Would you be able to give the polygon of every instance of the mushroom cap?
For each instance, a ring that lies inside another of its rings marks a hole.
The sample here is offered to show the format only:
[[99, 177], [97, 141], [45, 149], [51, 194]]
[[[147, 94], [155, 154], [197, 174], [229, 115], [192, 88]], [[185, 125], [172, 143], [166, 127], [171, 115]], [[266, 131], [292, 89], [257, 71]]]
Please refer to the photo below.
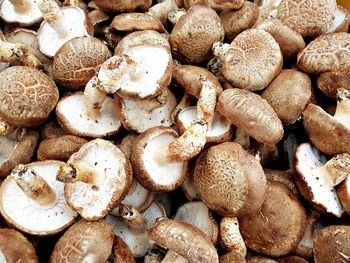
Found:
[[263, 98], [271, 105], [284, 125], [289, 125], [294, 123], [301, 117], [302, 113], [306, 107], [311, 97], [311, 81], [307, 74], [295, 70], [285, 69], [287, 70], [282, 70], [280, 74], [271, 82], [267, 89], [265, 89], [261, 96]]
[[173, 52], [184, 58], [187, 61], [191, 62], [191, 64], [207, 61], [213, 56], [211, 49], [213, 44], [218, 41], [222, 41], [225, 33], [219, 17], [215, 11], [206, 6], [197, 5], [190, 8], [185, 15], [181, 16], [172, 31], [169, 40]]
[[118, 15], [113, 19], [113, 20], [110, 26], [112, 28], [118, 31], [127, 31], [148, 30], [153, 30], [158, 32], [162, 32], [166, 31], [162, 23], [156, 18], [146, 13], [126, 13]]
[[239, 144], [232, 142], [226, 142], [209, 148], [201, 153], [196, 162], [193, 181], [196, 189], [203, 202], [211, 209], [217, 213], [224, 216], [237, 217], [253, 213], [259, 209], [263, 201], [266, 188], [266, 179], [262, 168], [258, 160], [243, 149]]
[[247, 1], [241, 0], [208, 0], [209, 4], [209, 6], [213, 9], [217, 11], [227, 10], [234, 9], [241, 9], [244, 4]]
[[262, 90], [268, 86], [271, 81], [275, 78], [282, 69], [283, 61], [283, 56], [280, 48], [277, 42], [270, 34], [265, 31], [257, 29], [248, 29], [238, 35], [232, 42], [224, 59], [221, 73], [231, 85], [235, 87], [252, 91]]
[[338, 4], [335, 13], [335, 17], [332, 24], [331, 25], [327, 30], [326, 33], [346, 32], [348, 32], [350, 20], [349, 15], [350, 17], [349, 11], [345, 8]]
[[306, 223], [306, 213], [302, 204], [293, 193], [288, 190], [283, 184], [276, 182], [268, 182], [265, 198], [260, 210], [249, 215], [248, 216], [239, 218], [240, 230], [247, 247], [257, 252], [270, 256], [280, 256], [289, 254], [296, 249], [301, 239], [302, 239]]
[[337, 71], [346, 70], [350, 65], [350, 51], [347, 49], [350, 44], [350, 34], [343, 32], [340, 33], [334, 33], [330, 34], [322, 35], [318, 37], [309, 43], [303, 51], [298, 54], [297, 67], [301, 70], [309, 74], [318, 74], [323, 73], [329, 71]]
[[337, 195], [342, 205], [342, 206], [347, 213], [350, 214], [350, 179], [348, 176], [343, 182], [338, 185], [337, 190]]
[[73, 153], [77, 152], [81, 146], [88, 141], [84, 139], [73, 135], [62, 135], [64, 136], [59, 136], [46, 139], [42, 141], [39, 145], [37, 152], [37, 158], [39, 161], [48, 160], [54, 160], [67, 161]]
[[350, 130], [344, 125], [338, 121], [332, 116], [327, 113], [320, 107], [314, 104], [309, 103], [303, 113], [303, 124], [305, 129], [308, 134], [311, 141], [319, 150], [326, 154], [330, 155], [334, 155], [339, 153], [350, 152]]
[[118, 108], [120, 119], [123, 125], [126, 129], [141, 133], [145, 131], [150, 128], [157, 126], [171, 126], [173, 123], [170, 116], [172, 111], [177, 105], [176, 98], [170, 90], [165, 90], [168, 94], [166, 99], [166, 103], [160, 107], [156, 108], [151, 111], [147, 110], [147, 104], [152, 104], [147, 100], [139, 100], [124, 98], [118, 97], [120, 96], [115, 96], [115, 100], [118, 106]]
[[296, 58], [299, 52], [301, 52], [305, 47], [305, 43], [303, 37], [298, 33], [283, 23], [279, 19], [273, 18], [269, 18], [271, 19], [266, 19], [261, 21], [255, 25], [255, 28], [263, 30], [271, 34], [279, 45], [282, 53], [284, 60], [291, 60]]
[[174, 251], [187, 259], [191, 262], [197, 262], [218, 263], [219, 261], [217, 252], [214, 246], [207, 236], [198, 228], [188, 223], [172, 220], [163, 218], [156, 221], [156, 223], [149, 229], [148, 233], [149, 237], [153, 240], [159, 245]]
[[282, 139], [284, 132], [282, 124], [276, 113], [267, 101], [258, 95], [246, 90], [232, 88], [224, 91], [219, 98], [217, 104], [217, 111], [229, 120], [237, 127], [241, 129], [256, 140], [263, 143], [273, 145], [280, 141]]
[[277, 262], [282, 263], [308, 263], [308, 261], [300, 257], [296, 256], [286, 256], [277, 260], [279, 261]]
[[24, 1], [30, 5], [26, 8], [24, 8], [21, 11], [18, 7], [17, 10], [13, 4], [12, 4], [10, 0], [3, 0], [0, 4], [0, 16], [5, 22], [10, 23], [17, 23], [23, 26], [29, 26], [38, 23], [43, 19], [42, 14], [35, 2], [35, 0], [30, 0]]
[[137, 133], [129, 132], [120, 140], [116, 143], [116, 144], [121, 151], [130, 159], [132, 149], [135, 141], [138, 135]]
[[37, 263], [39, 262], [34, 249], [33, 245], [29, 242], [25, 236], [18, 232], [12, 229], [4, 228], [0, 228], [0, 260], [1, 258], [1, 253], [3, 257], [4, 255], [5, 261], [3, 262], [20, 262]]
[[57, 84], [61, 85], [74, 90], [86, 85], [91, 78], [95, 75], [97, 67], [104, 62], [107, 58], [111, 57], [111, 53], [102, 41], [93, 37], [79, 37], [72, 39], [66, 43], [59, 49], [54, 57], [53, 64], [53, 77]]
[[109, 224], [102, 220], [94, 222], [89, 222], [82, 220], [70, 227], [58, 241], [51, 255], [50, 262], [54, 263], [59, 262], [106, 262], [112, 252], [114, 236], [112, 228]]
[[86, 116], [84, 109], [84, 96], [83, 92], [77, 92], [63, 97], [58, 103], [56, 109], [56, 113], [57, 119], [61, 126], [68, 132], [77, 136], [88, 137], [101, 137], [113, 135], [119, 132], [122, 126], [117, 114], [117, 108], [112, 98], [108, 97], [107, 96], [100, 110], [101, 114], [95, 119], [91, 119]]
[[101, 173], [105, 178], [96, 184], [89, 184], [84, 182], [66, 183], [64, 191], [67, 202], [72, 209], [76, 211], [86, 220], [91, 221], [101, 219], [114, 209], [123, 199], [126, 195], [132, 181], [132, 170], [130, 162], [119, 148], [110, 142], [102, 139], [96, 139], [83, 145], [79, 150], [70, 157], [67, 163], [84, 163], [94, 167], [96, 174]]
[[310, 0], [303, 2], [296, 0], [282, 0], [278, 8], [278, 18], [288, 26], [299, 33], [304, 37], [309, 36], [317, 36], [325, 33], [332, 24], [337, 6], [336, 1], [332, 0]]
[[246, 263], [245, 257], [242, 254], [235, 251], [230, 251], [220, 256], [219, 261], [221, 263], [233, 263], [231, 262], [240, 263]]
[[248, 260], [247, 259], [247, 263], [278, 263], [278, 262], [272, 259], [266, 257], [260, 256], [255, 256], [253, 257]]
[[0, 178], [8, 176], [13, 168], [19, 164], [25, 164], [30, 162], [34, 154], [37, 145], [39, 140], [39, 135], [37, 131], [29, 129], [23, 128], [19, 128], [12, 133], [8, 135], [0, 137]]
[[66, 19], [65, 25], [70, 27], [66, 29], [71, 33], [65, 35], [64, 37], [59, 37], [56, 31], [45, 21], [43, 21], [38, 31], [38, 38], [40, 51], [45, 55], [49, 57], [53, 57], [56, 53], [65, 43], [74, 38], [92, 35], [91, 29], [93, 29], [87, 16], [83, 10], [77, 7], [69, 6], [60, 8], [64, 15], [64, 19]]
[[0, 117], [7, 122], [16, 126], [37, 126], [45, 121], [58, 102], [59, 96], [58, 90], [53, 80], [39, 70], [33, 68], [22, 66], [13, 66], [0, 72]]
[[41, 136], [43, 140], [54, 137], [59, 136], [67, 135], [67, 131], [66, 133], [60, 125], [55, 121], [57, 120], [53, 120], [48, 122], [47, 123], [40, 127], [41, 135]]
[[115, 262], [134, 263], [135, 263], [135, 260], [130, 249], [123, 239], [120, 237], [115, 235], [114, 237], [113, 248], [113, 254], [115, 261]]
[[350, 80], [350, 68], [347, 68], [349, 69], [339, 71], [335, 71], [325, 72], [319, 75], [317, 79], [317, 87], [321, 90], [323, 94], [330, 98], [335, 99], [337, 98], [337, 90], [341, 88], [343, 89], [350, 90], [349, 84]]
[[195, 166], [195, 159], [191, 160], [189, 162], [187, 173], [185, 177], [185, 179], [182, 185], [181, 184], [181, 188], [188, 201], [200, 200], [198, 199], [200, 199], [194, 185], [193, 179], [193, 175]]
[[41, 205], [28, 197], [16, 183], [12, 177], [8, 176], [3, 182], [0, 189], [0, 212], [8, 224], [23, 232], [33, 235], [43, 236], [56, 234], [73, 224], [77, 214], [67, 205], [64, 194], [64, 184], [56, 180], [56, 175], [59, 168], [63, 163], [58, 161], [44, 161], [27, 164], [26, 167], [33, 169], [35, 172], [45, 180], [56, 194], [56, 200], [55, 204]]
[[159, 158], [159, 154], [167, 155], [167, 148], [169, 143], [179, 136], [176, 131], [168, 127], [159, 126], [148, 129], [137, 138], [132, 150], [131, 159], [130, 159], [133, 166], [134, 173], [141, 184], [147, 189], [151, 191], [171, 191], [180, 186], [185, 178], [187, 167], [187, 162], [167, 162], [156, 160]]
[[329, 180], [323, 172], [316, 169], [326, 163], [327, 160], [325, 156], [320, 153], [315, 147], [313, 147], [308, 143], [304, 143], [299, 145], [296, 151], [294, 161], [295, 179], [299, 189], [304, 198], [312, 204], [315, 208], [321, 212], [326, 212], [338, 217], [339, 217], [343, 214], [344, 210], [339, 200], [335, 189], [329, 185]]
[[291, 192], [298, 197], [299, 195], [299, 191], [295, 183], [294, 184], [293, 176], [290, 172], [286, 171], [282, 171], [269, 169], [264, 169], [265, 174], [268, 181], [273, 181], [281, 183], [288, 188]]
[[149, 8], [150, 8], [152, 4], [152, 0], [135, 0], [131, 1], [127, 0], [94, 0], [93, 2], [95, 3], [97, 7], [105, 11], [110, 12], [116, 12], [127, 11], [129, 12], [138, 9], [141, 11], [145, 11]]
[[333, 225], [323, 229], [315, 236], [313, 249], [314, 251], [314, 257], [315, 263], [341, 262], [347, 262], [349, 258], [350, 252], [349, 245], [350, 226], [340, 225]]

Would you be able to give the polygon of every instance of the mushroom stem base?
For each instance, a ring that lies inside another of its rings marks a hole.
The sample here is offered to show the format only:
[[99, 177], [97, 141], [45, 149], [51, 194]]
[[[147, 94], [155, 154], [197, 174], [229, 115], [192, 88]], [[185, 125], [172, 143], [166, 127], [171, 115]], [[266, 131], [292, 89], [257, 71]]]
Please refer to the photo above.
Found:
[[99, 185], [104, 179], [101, 172], [100, 174], [95, 167], [91, 165], [84, 163], [73, 163], [71, 164], [66, 164], [61, 166], [57, 174], [57, 180], [58, 180], [65, 183], [72, 183], [80, 181], [86, 183], [94, 185]]

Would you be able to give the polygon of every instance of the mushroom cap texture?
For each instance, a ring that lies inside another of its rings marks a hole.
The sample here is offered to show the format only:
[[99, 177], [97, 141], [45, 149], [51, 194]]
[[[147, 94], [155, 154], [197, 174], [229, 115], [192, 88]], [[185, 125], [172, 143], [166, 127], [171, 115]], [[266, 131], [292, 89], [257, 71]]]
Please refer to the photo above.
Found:
[[296, 198], [294, 194], [287, 189], [283, 184], [276, 182], [268, 182], [265, 198], [260, 210], [245, 217], [239, 218], [240, 230], [247, 247], [257, 252], [270, 256], [280, 256], [289, 254], [296, 249], [303, 236], [306, 224], [306, 212], [301, 202]]
[[233, 250], [233, 251], [228, 252], [220, 256], [219, 261], [221, 263], [246, 263], [245, 257], [240, 253], [237, 253], [239, 252]]
[[276, 263], [279, 262], [272, 259], [266, 257], [260, 256], [255, 256], [253, 257], [248, 260], [247, 259], [247, 263]]
[[224, 59], [221, 73], [231, 85], [235, 87], [252, 91], [262, 90], [269, 85], [269, 84], [282, 69], [283, 61], [283, 56], [280, 48], [277, 42], [270, 34], [265, 31], [257, 29], [248, 29], [237, 36], [232, 42]]
[[163, 24], [156, 18], [146, 13], [122, 13], [124, 14], [117, 15], [113, 20], [110, 26], [111, 27], [116, 30], [121, 31], [126, 31], [147, 30], [153, 30], [159, 32], [164, 32], [165, 30]]
[[0, 228], [0, 251], [5, 257], [7, 263], [16, 262], [37, 263], [39, 262], [34, 249], [33, 245], [29, 242], [25, 236], [18, 232], [12, 229]]
[[342, 33], [334, 33], [330, 34], [322, 35], [318, 37], [308, 44], [304, 50], [298, 54], [297, 63], [297, 67], [301, 70], [309, 74], [318, 74], [323, 73], [329, 71], [337, 71], [346, 70], [350, 65], [350, 33], [340, 32]]
[[93, 77], [98, 66], [111, 56], [111, 53], [106, 45], [99, 39], [92, 37], [79, 37], [71, 40], [64, 44], [58, 51], [54, 57], [53, 64], [53, 78], [58, 84], [74, 90], [86, 85], [91, 78]]
[[278, 116], [269, 103], [258, 95], [250, 91], [233, 88], [224, 91], [219, 98], [217, 104], [217, 111], [228, 119], [237, 127], [241, 129], [256, 140], [263, 143], [273, 145], [280, 141], [282, 139], [284, 132], [282, 123]]
[[350, 232], [350, 226], [342, 225], [333, 225], [323, 229], [316, 234], [313, 247], [315, 263], [343, 262], [348, 262], [350, 254], [349, 240]]
[[286, 256], [277, 260], [279, 261], [277, 262], [282, 263], [307, 263], [309, 262], [304, 259], [304, 258], [297, 256]]
[[332, 23], [334, 18], [337, 5], [335, 0], [309, 0], [305, 1], [293, 0], [282, 0], [278, 8], [278, 18], [288, 26], [294, 30], [300, 33], [303, 37], [310, 36], [317, 36], [327, 31]]
[[149, 237], [159, 245], [174, 251], [187, 259], [191, 262], [212, 263], [219, 263], [218, 255], [216, 249], [208, 237], [200, 230], [196, 227], [190, 224], [183, 222], [163, 218], [158, 220], [148, 231]]
[[95, 0], [94, 3], [101, 9], [105, 11], [111, 12], [132, 11], [139, 9], [142, 11], [145, 11], [152, 6], [152, 0], [132, 0], [134, 1], [126, 0]]
[[120, 237], [116, 235], [114, 236], [113, 249], [113, 254], [116, 263], [135, 263], [135, 259], [130, 249], [123, 239]]
[[52, 263], [61, 262], [106, 262], [112, 252], [112, 250], [114, 235], [112, 227], [106, 222], [102, 220], [101, 221], [89, 222], [81, 220], [70, 227], [58, 241], [56, 244], [50, 259]]
[[58, 102], [59, 96], [58, 90], [53, 80], [49, 78], [46, 74], [36, 69], [24, 66], [13, 66], [0, 72], [0, 117], [4, 120], [16, 126], [37, 126], [44, 122]]
[[209, 148], [200, 154], [196, 162], [193, 181], [196, 189], [203, 202], [211, 209], [219, 214], [224, 216], [237, 217], [253, 213], [257, 211], [261, 206], [263, 202], [266, 188], [266, 178], [263, 170], [258, 160], [243, 149], [241, 145], [233, 142], [226, 142]]
[[321, 90], [323, 94], [330, 98], [335, 99], [337, 98], [337, 90], [341, 88], [343, 89], [350, 90], [350, 85], [349, 87], [350, 79], [350, 66], [348, 69], [340, 71], [335, 71], [325, 72], [319, 75], [317, 79], [317, 87]]

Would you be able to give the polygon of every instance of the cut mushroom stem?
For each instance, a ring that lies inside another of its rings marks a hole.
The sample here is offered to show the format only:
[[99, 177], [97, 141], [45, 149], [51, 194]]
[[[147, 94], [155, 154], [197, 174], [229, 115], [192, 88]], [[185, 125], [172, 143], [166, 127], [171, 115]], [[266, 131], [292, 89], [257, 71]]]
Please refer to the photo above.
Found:
[[8, 123], [0, 118], [0, 136], [4, 136], [10, 134], [14, 131], [16, 127], [15, 126]]
[[181, 16], [182, 16], [186, 14], [186, 12], [182, 10], [175, 10], [177, 11], [173, 11], [168, 14], [168, 19], [171, 23], [175, 25], [177, 23]]
[[30, 0], [9, 0], [14, 7], [16, 11], [16, 12], [20, 13], [24, 13], [28, 11], [29, 9], [30, 11], [31, 6], [32, 6], [30, 2]]
[[84, 91], [84, 110], [87, 118], [94, 119], [98, 118], [101, 114], [100, 110], [106, 98], [107, 97], [105, 93], [100, 91], [98, 88], [99, 83], [97, 77], [94, 77], [90, 79], [90, 80], [87, 84]]
[[329, 184], [331, 188], [341, 183], [350, 173], [350, 154], [348, 153], [342, 153], [344, 154], [339, 154], [334, 157], [325, 163], [324, 165], [317, 168], [315, 169], [318, 169], [320, 173], [324, 173], [326, 175], [325, 178], [329, 179]]
[[55, 204], [56, 200], [56, 194], [44, 179], [37, 174], [34, 170], [23, 165], [19, 165], [11, 171], [11, 176], [16, 183], [28, 197], [36, 201], [41, 205], [51, 205]]
[[199, 97], [197, 104], [197, 118], [202, 121], [208, 124], [211, 123], [214, 117], [216, 103], [217, 95], [216, 90], [212, 82], [202, 76], [200, 76], [200, 80], [202, 88]]
[[95, 167], [90, 165], [86, 163], [70, 163], [72, 164], [67, 164], [61, 165], [59, 170], [57, 173], [57, 180], [66, 183], [74, 183], [79, 181], [84, 182], [88, 184], [98, 185], [104, 180], [103, 175], [103, 173], [98, 173], [100, 172], [96, 171]]
[[345, 125], [345, 126], [350, 128], [350, 113], [349, 115], [350, 109], [350, 91], [342, 88], [341, 88], [337, 90], [337, 101], [338, 99], [335, 115], [334, 113], [334, 118], [336, 119]]
[[175, 108], [173, 110], [171, 113], [171, 119], [174, 123], [178, 114], [184, 109], [190, 106], [193, 97], [190, 93], [186, 92], [185, 92], [182, 98]]
[[123, 218], [125, 223], [132, 229], [134, 230], [138, 230], [142, 231], [142, 232], [146, 230], [146, 223], [142, 215], [136, 208], [131, 205], [129, 205], [121, 204], [119, 207], [119, 215]]
[[226, 57], [226, 55], [230, 47], [230, 44], [226, 43], [219, 42], [215, 42], [212, 47], [212, 51], [215, 57], [217, 57], [221, 60]]
[[233, 141], [240, 144], [243, 148], [248, 149], [250, 146], [250, 137], [246, 132], [239, 128], [236, 129], [235, 139]]

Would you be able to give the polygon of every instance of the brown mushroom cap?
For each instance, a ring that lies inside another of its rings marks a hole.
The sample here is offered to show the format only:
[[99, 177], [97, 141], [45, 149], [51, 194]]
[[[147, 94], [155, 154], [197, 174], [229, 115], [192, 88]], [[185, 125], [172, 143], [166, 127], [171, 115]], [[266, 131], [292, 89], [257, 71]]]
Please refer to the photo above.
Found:
[[231, 262], [240, 263], [246, 263], [245, 257], [242, 254], [235, 251], [230, 251], [220, 256], [219, 261], [221, 263], [233, 263]]
[[272, 256], [280, 256], [289, 254], [296, 249], [304, 233], [306, 222], [306, 213], [303, 206], [293, 193], [288, 190], [283, 184], [276, 182], [268, 182], [265, 198], [260, 210], [245, 217], [240, 218], [239, 222], [242, 235], [247, 247], [257, 252]]
[[111, 226], [104, 221], [90, 222], [80, 220], [66, 231], [56, 244], [50, 259], [50, 262], [54, 263], [63, 262], [106, 262], [112, 252], [112, 250], [114, 235]]
[[308, 263], [308, 261], [300, 257], [296, 256], [286, 256], [277, 260], [279, 261], [277, 262], [282, 263]]
[[249, 214], [258, 210], [263, 202], [266, 188], [266, 178], [259, 161], [243, 149], [239, 144], [232, 142], [226, 142], [209, 148], [200, 154], [196, 162], [193, 181], [196, 189], [203, 202], [211, 209], [221, 215], [226, 216], [235, 216], [237, 217]]
[[261, 96], [263, 98], [271, 105], [284, 125], [294, 124], [301, 116], [311, 97], [311, 81], [308, 75], [298, 71], [286, 69], [281, 72], [270, 84], [267, 89], [265, 89]]
[[145, 11], [152, 6], [152, 0], [136, 0], [132, 1], [126, 0], [94, 0], [94, 2], [98, 8], [108, 12], [135, 11], [133, 10], [140, 9], [141, 11]]
[[350, 45], [350, 34], [344, 32], [340, 33], [335, 33], [323, 35], [318, 37], [314, 40], [308, 44], [304, 50], [298, 54], [298, 58], [297, 67], [301, 70], [309, 74], [318, 74], [323, 73], [329, 71], [337, 71], [346, 70], [350, 65], [350, 52], [347, 47]]
[[326, 33], [346, 32], [348, 32], [350, 21], [350, 15], [348, 10], [340, 5], [337, 5], [336, 11], [335, 13], [335, 17], [332, 24], [331, 25], [327, 30]]
[[5, 0], [0, 3], [0, 16], [5, 22], [10, 23], [17, 23], [24, 26], [29, 26], [40, 22], [43, 18], [39, 8], [36, 4], [34, 0], [29, 0], [23, 1], [19, 6], [15, 6], [14, 3], [17, 4], [21, 1], [15, 1]]
[[111, 53], [102, 41], [93, 37], [79, 37], [71, 40], [66, 43], [59, 49], [54, 57], [53, 64], [53, 77], [57, 84], [61, 85], [74, 90], [86, 85], [93, 76], [98, 66], [111, 56]]
[[173, 220], [163, 218], [159, 220], [149, 229], [148, 234], [151, 239], [155, 241], [159, 245], [175, 251], [175, 252], [189, 260], [191, 262], [197, 262], [218, 263], [219, 261], [217, 252], [214, 246], [206, 235], [200, 230], [196, 227], [190, 224]]
[[333, 99], [336, 99], [337, 95], [337, 90], [343, 88], [341, 89], [345, 89], [350, 90], [349, 84], [350, 80], [350, 68], [347, 68], [349, 69], [339, 71], [335, 71], [325, 72], [319, 75], [317, 79], [317, 87], [321, 90], [324, 95]]
[[115, 262], [117, 263], [121, 262], [126, 263], [135, 263], [135, 260], [129, 247], [128, 246], [121, 237], [115, 235], [114, 237], [113, 248], [113, 254]]
[[247, 263], [278, 263], [278, 262], [272, 259], [266, 257], [260, 256], [255, 256], [253, 257], [248, 260], [247, 259]]
[[285, 186], [292, 192], [297, 196], [299, 195], [299, 191], [295, 183], [294, 182], [293, 177], [291, 173], [287, 171], [283, 171], [267, 169], [264, 169], [265, 174], [268, 181], [273, 181], [281, 183]]
[[58, 90], [54, 82], [45, 74], [40, 71], [33, 68], [22, 66], [13, 66], [0, 72], [0, 117], [9, 123], [18, 126], [37, 126], [44, 122], [56, 105], [59, 97]]
[[37, 263], [39, 262], [37, 257], [33, 246], [27, 239], [27, 238], [20, 233], [12, 229], [2, 228], [0, 230], [0, 258], [1, 262], [7, 263], [16, 262], [20, 262]]
[[265, 19], [274, 18], [278, 17], [277, 16], [278, 11], [278, 7], [282, 0], [254, 0], [253, 2], [257, 4], [259, 7], [259, 13], [257, 21], [259, 22]]
[[315, 237], [313, 251], [314, 249], [314, 257], [315, 263], [343, 262], [348, 262], [350, 255], [350, 250], [348, 244], [349, 244], [350, 226], [340, 225], [334, 225], [325, 228], [318, 233]]
[[278, 8], [278, 18], [288, 26], [294, 30], [300, 33], [303, 37], [310, 36], [317, 36], [325, 32], [331, 25], [334, 18], [335, 13], [337, 5], [335, 0], [308, 0], [307, 2], [303, 2], [296, 0], [282, 0]]
[[12, 133], [8, 135], [0, 137], [0, 178], [8, 176], [13, 168], [19, 164], [24, 164], [29, 163], [35, 151], [37, 144], [39, 140], [39, 136], [38, 132], [33, 130], [23, 128], [25, 129], [17, 129]]
[[225, 90], [218, 99], [217, 108], [218, 112], [229, 120], [237, 127], [241, 129], [256, 140], [263, 143], [273, 145], [282, 139], [284, 132], [282, 124], [276, 113], [266, 100], [260, 97], [260, 96], [249, 91], [234, 88]]
[[159, 32], [164, 32], [165, 30], [163, 24], [156, 18], [146, 13], [125, 13], [123, 14], [117, 15], [113, 20], [110, 26], [112, 28], [118, 31], [126, 31], [147, 30], [153, 30]]
[[66, 133], [60, 125], [55, 121], [57, 120], [52, 120], [40, 127], [41, 135], [41, 136], [43, 140], [54, 137], [59, 136], [67, 135], [67, 131]]
[[181, 56], [186, 60], [192, 63], [198, 63], [208, 61], [213, 56], [211, 49], [214, 42], [223, 40], [225, 32], [219, 17], [214, 10], [206, 6], [197, 5], [190, 8], [186, 14], [181, 17], [172, 30], [169, 40], [173, 52]]
[[349, 214], [350, 214], [350, 179], [348, 176], [337, 188], [337, 194], [340, 201], [345, 211]]

